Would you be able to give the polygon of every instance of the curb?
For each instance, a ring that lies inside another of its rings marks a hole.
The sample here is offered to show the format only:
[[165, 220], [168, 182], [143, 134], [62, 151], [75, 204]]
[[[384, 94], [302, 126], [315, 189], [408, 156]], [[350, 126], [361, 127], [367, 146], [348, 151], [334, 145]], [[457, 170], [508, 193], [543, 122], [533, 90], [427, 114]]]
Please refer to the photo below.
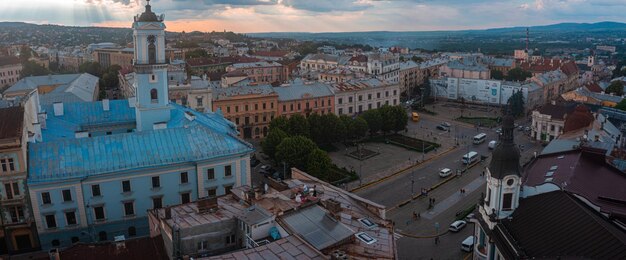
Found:
[[448, 233], [450, 232], [447, 229], [445, 232], [438, 234], [426, 236], [418, 236], [410, 234], [409, 234], [402, 232], [396, 230], [395, 232], [405, 237], [407, 237], [419, 239], [436, 238], [434, 237], [442, 236]]
[[455, 146], [452, 147], [446, 151], [440, 154], [430, 158], [423, 161], [418, 164], [412, 165], [402, 169], [392, 174], [371, 182], [365, 184], [350, 190], [350, 192], [356, 192], [365, 189], [369, 187], [383, 182], [391, 178], [401, 174], [411, 169], [419, 166], [423, 164], [447, 154], [459, 148], [460, 147], [454, 147]]

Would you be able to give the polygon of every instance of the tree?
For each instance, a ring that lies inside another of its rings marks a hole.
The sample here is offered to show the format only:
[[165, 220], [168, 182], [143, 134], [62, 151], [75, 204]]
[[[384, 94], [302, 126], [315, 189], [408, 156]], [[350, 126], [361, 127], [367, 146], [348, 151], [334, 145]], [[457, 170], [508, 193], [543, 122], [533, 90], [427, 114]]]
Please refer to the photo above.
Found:
[[517, 117], [524, 114], [524, 99], [523, 94], [520, 90], [514, 93], [514, 94], [510, 96], [507, 102], [509, 106], [514, 117]]
[[379, 112], [382, 120], [381, 129], [384, 133], [386, 133], [394, 130], [395, 125], [395, 121], [396, 119], [393, 114], [393, 107], [392, 107], [388, 105], [383, 105], [381, 108], [377, 109]]
[[318, 148], [312, 151], [312, 152], [308, 154], [306, 164], [306, 172], [318, 178], [323, 179], [328, 179], [328, 174], [332, 166], [332, 161], [326, 152]]
[[284, 162], [288, 164], [293, 167], [300, 169], [306, 169], [305, 167], [307, 162], [308, 156], [313, 150], [318, 149], [314, 142], [307, 138], [303, 136], [286, 137], [276, 148], [275, 157], [278, 162]]
[[364, 138], [366, 136], [368, 129], [368, 124], [366, 120], [361, 117], [358, 117], [351, 121], [351, 123], [350, 132], [349, 132], [352, 139], [357, 140]]
[[79, 66], [79, 72], [82, 73], [88, 73], [97, 77], [102, 77], [102, 75], [103, 71], [101, 66], [100, 63], [96, 62], [85, 62]]
[[624, 99], [618, 103], [614, 108], [619, 109], [625, 111], [626, 111], [626, 99]]
[[415, 56], [413, 56], [412, 55], [411, 60], [417, 63], [423, 62], [423, 58]]
[[286, 117], [284, 116], [280, 116], [275, 118], [270, 122], [269, 127], [271, 132], [272, 129], [279, 129], [286, 133], [289, 133], [289, 119]]
[[510, 70], [509, 69], [507, 76], [504, 78], [509, 81], [523, 81], [527, 79], [528, 78], [532, 77], [532, 73], [528, 71], [526, 71], [520, 68], [514, 68]]
[[611, 93], [617, 96], [621, 96], [624, 95], [624, 91], [623, 89], [624, 87], [622, 82], [618, 80], [614, 80], [616, 81], [611, 82], [611, 84], [607, 87], [605, 92], [607, 93]]
[[289, 118], [288, 123], [289, 129], [288, 134], [291, 136], [295, 136], [299, 135], [303, 136], [308, 137], [310, 136], [309, 125], [307, 119], [303, 116], [299, 114], [295, 114]]
[[50, 71], [44, 67], [32, 61], [27, 61], [23, 63], [22, 64], [23, 67], [20, 73], [21, 78], [22, 77], [35, 76], [50, 75]]
[[503, 80], [504, 78], [504, 73], [503, 75], [502, 71], [496, 70], [491, 70], [491, 78], [497, 80]]
[[322, 139], [320, 143], [325, 144], [332, 144], [330, 143], [341, 141], [344, 137], [346, 133], [346, 127], [340, 119], [336, 115], [332, 114], [326, 114], [321, 116], [320, 121], [321, 125], [320, 129], [322, 134]]
[[26, 63], [32, 56], [32, 50], [27, 46], [22, 46], [20, 49], [20, 60], [22, 63]]
[[185, 58], [188, 59], [192, 58], [209, 57], [208, 53], [203, 49], [194, 49], [194, 50], [186, 52], [185, 54]]
[[270, 130], [266, 138], [262, 141], [261, 146], [263, 150], [264, 153], [274, 160], [276, 159], [276, 151], [277, 147], [284, 139], [288, 137], [287, 133], [286, 133], [279, 128], [270, 128]]
[[396, 133], [403, 130], [407, 128], [408, 122], [408, 116], [405, 109], [400, 106], [393, 106], [391, 112], [392, 112], [392, 116], [394, 120], [393, 128], [392, 130]]
[[378, 110], [379, 109], [374, 109], [372, 110], [368, 110], [364, 112], [361, 116], [367, 123], [369, 128], [370, 134], [374, 135], [375, 134], [381, 130], [382, 124], [383, 124], [381, 115]]
[[322, 124], [321, 122], [322, 118], [320, 115], [316, 114], [311, 114], [307, 119], [309, 126], [309, 128], [310, 138], [318, 145], [323, 142], [324, 137], [324, 133], [322, 128]]

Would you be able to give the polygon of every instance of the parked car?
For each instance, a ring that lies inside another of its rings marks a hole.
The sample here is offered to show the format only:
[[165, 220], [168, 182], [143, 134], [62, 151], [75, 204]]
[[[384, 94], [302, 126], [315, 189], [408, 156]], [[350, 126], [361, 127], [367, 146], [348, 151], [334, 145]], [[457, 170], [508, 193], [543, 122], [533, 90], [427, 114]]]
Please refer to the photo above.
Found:
[[461, 246], [461, 250], [467, 252], [471, 252], [473, 251], [474, 243], [474, 236], [468, 236], [467, 238], [462, 241]]
[[466, 226], [467, 222], [463, 220], [457, 220], [450, 225], [449, 230], [449, 231], [453, 232], [457, 232], [461, 230]]
[[528, 126], [527, 125], [524, 129], [524, 131], [530, 132], [531, 130], [532, 129]]
[[468, 221], [469, 223], [470, 220], [475, 218], [475, 214], [473, 213], [468, 214], [465, 218], [465, 221]]
[[268, 174], [272, 173], [272, 167], [269, 165], [264, 165], [260, 167], [260, 169], [259, 173], [260, 173], [264, 175], [270, 175]]
[[447, 122], [443, 122], [442, 124], [441, 122], [441, 125], [449, 128], [452, 126], [451, 124]]
[[488, 148], [491, 149], [495, 149], [496, 145], [497, 145], [497, 141], [493, 140], [488, 143]]
[[524, 130], [524, 126], [521, 125], [517, 127], [518, 132], [519, 131], [523, 131]]
[[439, 175], [440, 177], [444, 178], [450, 176], [452, 172], [452, 170], [448, 168], [444, 168], [440, 170]]
[[437, 125], [437, 127], [436, 127], [438, 130], [447, 131], [449, 128], [442, 125]]

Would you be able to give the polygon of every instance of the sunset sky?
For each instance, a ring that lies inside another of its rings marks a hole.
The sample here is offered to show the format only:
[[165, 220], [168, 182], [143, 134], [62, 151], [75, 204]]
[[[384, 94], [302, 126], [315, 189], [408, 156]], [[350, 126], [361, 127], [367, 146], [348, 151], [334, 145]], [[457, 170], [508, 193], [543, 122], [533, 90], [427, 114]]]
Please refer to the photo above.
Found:
[[[376, 31], [380, 30], [395, 31], [439, 30], [476, 29], [500, 27], [538, 25], [566, 22], [590, 22], [609, 21], [626, 22], [626, 5], [623, 0], [505, 0], [499, 1], [485, 0], [169, 0], [152, 0], [151, 4], [156, 13], [165, 13], [167, 28], [171, 31], [219, 31], [226, 30], [244, 33], [249, 32], [327, 32], [350, 31]], [[23, 22], [86, 26], [90, 25], [122, 27], [130, 27], [133, 16], [143, 10], [144, 0], [14, 0], [3, 2], [3, 8], [0, 8], [0, 21], [19, 21]]]

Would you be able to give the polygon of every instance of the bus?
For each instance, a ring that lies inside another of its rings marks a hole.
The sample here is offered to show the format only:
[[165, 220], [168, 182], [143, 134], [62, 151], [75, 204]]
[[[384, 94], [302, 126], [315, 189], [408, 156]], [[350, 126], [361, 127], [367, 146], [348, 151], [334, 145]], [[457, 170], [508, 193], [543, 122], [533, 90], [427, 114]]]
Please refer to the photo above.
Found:
[[419, 114], [416, 112], [412, 112], [412, 121], [417, 122], [419, 121]]
[[474, 162], [475, 162], [480, 159], [480, 157], [478, 153], [474, 151], [471, 151], [463, 156], [462, 160], [463, 164], [471, 164]]
[[479, 144], [483, 143], [486, 139], [487, 135], [485, 133], [481, 133], [473, 137], [473, 144]]

